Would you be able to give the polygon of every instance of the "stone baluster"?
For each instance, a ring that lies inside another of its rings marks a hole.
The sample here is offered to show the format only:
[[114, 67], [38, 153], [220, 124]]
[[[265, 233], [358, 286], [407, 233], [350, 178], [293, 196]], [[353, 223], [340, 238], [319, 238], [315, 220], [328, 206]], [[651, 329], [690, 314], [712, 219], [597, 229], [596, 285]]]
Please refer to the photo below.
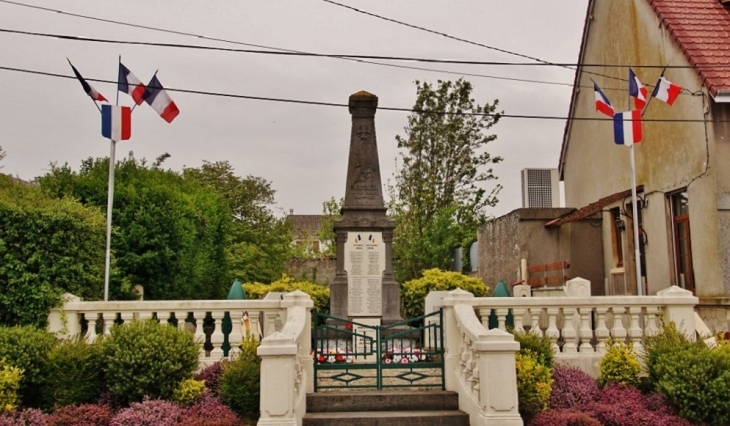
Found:
[[83, 315], [87, 321], [87, 341], [91, 343], [95, 342], [97, 337], [96, 326], [97, 321], [99, 317], [99, 312], [87, 312]]
[[627, 316], [630, 318], [630, 325], [627, 331], [630, 341], [633, 345], [633, 348], [636, 354], [643, 352], [643, 345], [641, 341], [643, 332], [640, 326], [640, 316], [642, 308], [641, 306], [634, 306], [628, 308]]
[[[237, 311], [230, 311], [230, 316], [232, 328], [229, 337], [230, 350], [229, 351], [229, 356], [239, 350], [241, 341], [243, 340], [245, 329], [243, 312]], [[248, 326], [252, 333], [256, 329], [252, 329], [251, 318], [249, 315], [248, 320]]]
[[268, 310], [264, 312], [264, 325], [263, 330], [264, 338], [272, 334], [276, 331], [276, 323], [278, 316], [278, 311], [274, 310]]
[[560, 349], [558, 343], [558, 339], [560, 335], [560, 331], [558, 329], [556, 324], [558, 315], [560, 311], [560, 308], [554, 307], [550, 307], [546, 309], [548, 317], [548, 326], [545, 334], [549, 337], [551, 341], [551, 345], [555, 353], [559, 353]]
[[224, 354], [223, 348], [224, 336], [222, 329], [222, 323], [224, 315], [224, 311], [216, 310], [211, 312], [211, 315], [214, 321], [214, 329], [211, 335], [211, 343], [213, 347], [210, 354], [210, 357], [216, 359], [216, 360], [222, 358]]
[[564, 323], [562, 332], [563, 340], [564, 338], [563, 352], [568, 353], [577, 353], [577, 336], [578, 334], [575, 328], [574, 317], [576, 313], [576, 307], [572, 306], [562, 308], [564, 316]]
[[123, 322], [123, 324], [128, 324], [132, 322], [135, 318], [135, 312], [126, 310], [122, 311], [121, 310], [119, 315], [120, 315], [121, 319]]
[[[204, 322], [206, 315], [206, 311], [194, 311], [193, 314], [196, 321], [195, 333], [194, 334], [195, 340], [199, 343], [200, 347], [200, 357], [201, 359], [206, 357], [205, 344], [206, 340], [206, 336], [204, 330]], [[181, 318], [178, 318], [178, 326], [182, 322], [184, 325], [185, 317]]]
[[515, 331], [519, 332], [523, 332], [525, 331], [523, 322], [523, 318], [528, 310], [524, 308], [513, 308], [512, 310], [514, 321], [514, 327]]
[[111, 329], [114, 324], [114, 322], [116, 319], [116, 314], [117, 313], [108, 311], [103, 313], [103, 334], [107, 335], [110, 334]]
[[485, 309], [481, 308], [479, 309], [474, 309], [478, 312], [480, 320], [482, 325], [485, 329], [489, 329], [489, 318], [491, 314], [492, 309]]
[[606, 345], [605, 343], [608, 338], [610, 334], [610, 330], [607, 327], [607, 314], [608, 308], [604, 307], [596, 307], [596, 330], [595, 330], [597, 341], [596, 352], [601, 353], [606, 353]]
[[627, 330], [624, 324], [624, 317], [628, 315], [626, 311], [627, 307], [621, 306], [619, 307], [613, 307], [612, 309], [614, 316], [614, 325], [611, 331], [612, 336], [614, 341], [617, 342], [624, 343], [626, 339], [627, 335]]
[[652, 336], [658, 333], [658, 327], [656, 321], [661, 308], [657, 306], [650, 305], [646, 307], [645, 324], [645, 328], [644, 332], [645, 336]]
[[141, 310], [137, 312], [136, 320], [137, 319], [142, 321], [147, 320], [151, 320], [153, 317], [154, 312], [150, 310]]
[[583, 306], [579, 308], [580, 322], [580, 342], [579, 351], [582, 353], [589, 353], [594, 352], [592, 345], [591, 347], [592, 332], [590, 323], [592, 308]]
[[498, 328], [501, 330], [506, 331], [506, 319], [509, 312], [509, 308], [498, 308], [496, 309], [495, 309], [498, 321]]
[[[191, 327], [186, 327], [186, 320], [189, 313], [185, 311], [175, 311], [174, 314], [175, 318], [177, 321], [177, 329], [189, 331], [194, 333], [193, 328]], [[158, 317], [161, 322], [167, 322], [171, 314], [167, 314], [164, 319], [160, 317], [158, 312]]]

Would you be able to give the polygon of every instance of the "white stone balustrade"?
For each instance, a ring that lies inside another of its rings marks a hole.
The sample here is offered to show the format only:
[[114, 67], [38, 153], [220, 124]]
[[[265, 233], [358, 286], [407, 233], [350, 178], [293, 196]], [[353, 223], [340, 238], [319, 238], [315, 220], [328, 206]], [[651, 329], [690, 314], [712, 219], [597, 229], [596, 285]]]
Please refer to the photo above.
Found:
[[[100, 321], [102, 334], [107, 334], [116, 322], [156, 318], [164, 323], [172, 319], [176, 320], [178, 328], [190, 330], [201, 344], [201, 367], [219, 360], [224, 356], [223, 346], [225, 335], [223, 329], [223, 321], [225, 314], [229, 312], [232, 328], [228, 336], [231, 353], [237, 353], [243, 335], [242, 328], [242, 319], [244, 312], [248, 312], [250, 332], [257, 334], [260, 329], [263, 335], [255, 338], [266, 337], [275, 333], [286, 322], [288, 306], [285, 300], [195, 300], [173, 301], [82, 301], [73, 295], [65, 294], [63, 307], [52, 310], [48, 318], [48, 330], [61, 338], [79, 334], [85, 329], [88, 341], [93, 341], [97, 335], [96, 321]], [[213, 329], [207, 332], [202, 325], [207, 317]], [[195, 320], [197, 326], [185, 320], [190, 318]], [[85, 321], [89, 322], [84, 326]]]
[[497, 316], [499, 329], [504, 330], [507, 325], [507, 314], [511, 313], [515, 330], [523, 331], [528, 329], [550, 337], [557, 360], [576, 366], [593, 375], [597, 374], [598, 361], [606, 351], [605, 341], [610, 337], [618, 341], [631, 342], [638, 354], [643, 350], [642, 337], [656, 333], [660, 327], [659, 317], [674, 322], [685, 335], [694, 338], [695, 332], [694, 308], [699, 300], [688, 291], [674, 286], [659, 292], [656, 296], [604, 296], [582, 297], [554, 297], [470, 298], [461, 303], [472, 307], [481, 320], [483, 326], [488, 329], [490, 313]]
[[443, 300], [444, 312], [444, 329], [446, 342], [445, 367], [446, 389], [459, 393], [459, 408], [470, 415], [470, 424], [476, 426], [522, 426], [523, 422], [519, 414], [515, 364], [515, 354], [519, 349], [519, 345], [510, 334], [500, 329], [488, 330], [477, 317], [472, 304], [475, 299], [472, 294], [461, 290], [454, 290]]

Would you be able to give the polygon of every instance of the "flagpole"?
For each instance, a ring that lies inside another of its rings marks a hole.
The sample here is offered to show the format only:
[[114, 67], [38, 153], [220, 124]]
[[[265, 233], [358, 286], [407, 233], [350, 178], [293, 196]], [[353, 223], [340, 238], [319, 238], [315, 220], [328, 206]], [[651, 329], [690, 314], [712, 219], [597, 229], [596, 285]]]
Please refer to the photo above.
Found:
[[[109, 176], [108, 183], [107, 221], [105, 264], [104, 297], [104, 302], [108, 301], [109, 286], [110, 266], [111, 244], [112, 213], [113, 209], [114, 180], [115, 168], [115, 149], [116, 141], [110, 138]], [[119, 91], [117, 88], [115, 105], [118, 106], [119, 100]], [[121, 63], [121, 55], [119, 55], [119, 66]], [[118, 73], [119, 67], [118, 65], [117, 71]]]
[[[632, 216], [635, 251], [635, 265], [637, 289], [637, 295], [642, 296], [643, 294], [643, 287], [641, 277], [640, 249], [639, 245], [637, 203], [635, 163], [635, 155], [634, 150], [635, 142], [630, 145], [631, 184], [632, 196]], [[632, 111], [631, 102], [631, 95], [629, 91], [628, 98], [627, 111]]]
[[634, 143], [630, 147], [630, 155], [632, 186], [631, 185], [632, 193], [632, 216], [635, 251], [635, 265], [637, 288], [637, 294], [640, 296], [644, 295], [643, 286], [641, 278], [640, 248], [639, 241], [639, 224], [637, 200], [635, 164]]

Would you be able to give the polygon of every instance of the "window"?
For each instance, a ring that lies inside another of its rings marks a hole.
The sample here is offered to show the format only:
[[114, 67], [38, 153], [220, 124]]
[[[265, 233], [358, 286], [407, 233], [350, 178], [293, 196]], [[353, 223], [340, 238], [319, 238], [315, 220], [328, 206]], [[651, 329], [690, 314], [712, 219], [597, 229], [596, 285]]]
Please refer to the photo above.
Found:
[[671, 211], [673, 222], [673, 229], [675, 260], [676, 284], [682, 288], [693, 291], [695, 290], [692, 261], [689, 213], [687, 191], [683, 191], [670, 195]]

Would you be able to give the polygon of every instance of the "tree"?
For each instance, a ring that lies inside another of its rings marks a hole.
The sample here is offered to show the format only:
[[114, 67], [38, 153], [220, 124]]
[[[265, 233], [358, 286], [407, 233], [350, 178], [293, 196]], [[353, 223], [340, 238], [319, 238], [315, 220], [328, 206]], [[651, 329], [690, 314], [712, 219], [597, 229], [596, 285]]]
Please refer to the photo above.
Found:
[[271, 282], [279, 278], [284, 271], [285, 262], [291, 255], [291, 230], [289, 222], [274, 215], [270, 208], [275, 202], [275, 191], [271, 186], [271, 182], [259, 177], [252, 176], [240, 177], [235, 174], [233, 166], [227, 161], [210, 162], [204, 161], [200, 168], [185, 168], [183, 172], [185, 178], [197, 181], [210, 188], [222, 196], [233, 215], [230, 236], [231, 240], [225, 251], [230, 268], [229, 281], [237, 278], [245, 282]]
[[486, 209], [498, 203], [497, 195], [502, 186], [497, 185], [488, 192], [484, 184], [497, 178], [488, 166], [500, 162], [502, 157], [493, 157], [484, 150], [485, 146], [496, 139], [496, 135], [486, 133], [500, 118], [497, 108], [498, 100], [480, 106], [471, 96], [473, 86], [467, 81], [460, 79], [455, 82], [439, 80], [437, 85], [416, 81], [417, 98], [405, 130], [405, 137], [396, 136], [398, 147], [405, 150], [401, 154], [402, 163], [395, 175], [395, 185], [389, 187], [390, 197], [389, 208], [396, 221], [396, 231], [393, 249], [396, 278], [402, 282], [419, 277], [424, 270], [432, 268], [450, 269], [455, 248], [474, 242], [477, 226], [487, 219]]
[[[6, 153], [5, 152], [0, 145], [0, 161], [1, 161], [6, 157]], [[5, 166], [0, 166], [0, 170], [1, 169]]]
[[330, 198], [332, 199], [322, 202], [323, 212], [320, 230], [318, 234], [318, 237], [325, 250], [321, 253], [325, 256], [336, 256], [336, 236], [333, 228], [335, 220], [341, 216], [341, 210], [344, 204], [344, 198], [340, 198], [339, 202], [333, 197]]
[[[175, 299], [213, 299], [225, 297], [229, 284], [225, 250], [231, 221], [231, 213], [221, 196], [196, 181], [186, 179], [179, 173], [161, 168], [161, 164], [169, 156], [163, 155], [150, 167], [144, 159], [136, 160], [131, 152], [129, 156], [116, 164], [115, 180], [112, 251], [121, 277], [132, 284], [142, 284], [146, 298], [154, 300]], [[71, 196], [88, 206], [93, 206], [106, 211], [109, 158], [90, 158], [83, 161], [79, 171], [75, 172], [67, 165], [52, 165], [51, 171], [39, 179], [42, 190], [57, 197]], [[110, 293], [113, 297], [116, 291], [110, 284]]]

